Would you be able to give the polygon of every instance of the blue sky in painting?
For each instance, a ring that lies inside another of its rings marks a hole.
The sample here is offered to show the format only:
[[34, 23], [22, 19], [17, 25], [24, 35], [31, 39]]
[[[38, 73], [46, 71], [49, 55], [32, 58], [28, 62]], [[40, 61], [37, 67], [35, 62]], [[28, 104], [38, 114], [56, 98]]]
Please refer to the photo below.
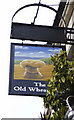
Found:
[[32, 59], [40, 59], [47, 58], [51, 57], [52, 54], [52, 57], [55, 53], [59, 53], [61, 49], [62, 48], [59, 48], [55, 47], [57, 48], [47, 47], [42, 47], [28, 46], [22, 46], [16, 45], [15, 48], [15, 52], [14, 50], [15, 55], [14, 53], [15, 60], [19, 60]]

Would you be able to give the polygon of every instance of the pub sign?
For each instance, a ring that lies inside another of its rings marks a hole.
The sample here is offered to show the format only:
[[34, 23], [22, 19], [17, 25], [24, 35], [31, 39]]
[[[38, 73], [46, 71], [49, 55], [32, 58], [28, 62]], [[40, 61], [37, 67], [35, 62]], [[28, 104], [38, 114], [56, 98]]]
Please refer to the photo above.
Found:
[[45, 96], [47, 91], [47, 84], [49, 83], [46, 81], [50, 79], [52, 75], [52, 71], [54, 67], [52, 62], [51, 61], [51, 56], [54, 56], [55, 54], [59, 54], [60, 50], [64, 49], [64, 46], [58, 46], [60, 47], [54, 46], [56, 47], [45, 45], [35, 45], [23, 44], [11, 43], [11, 51], [10, 68], [10, 73], [9, 90], [9, 94], [12, 95], [23, 95], [40, 96]]

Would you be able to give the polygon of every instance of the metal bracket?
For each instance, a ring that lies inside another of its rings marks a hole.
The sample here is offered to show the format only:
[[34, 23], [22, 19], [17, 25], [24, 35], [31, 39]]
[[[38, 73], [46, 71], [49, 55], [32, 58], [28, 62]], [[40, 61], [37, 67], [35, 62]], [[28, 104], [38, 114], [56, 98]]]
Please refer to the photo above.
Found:
[[38, 6], [39, 8], [39, 6], [47, 8], [52, 10], [57, 13], [57, 12], [58, 11], [53, 8], [47, 5], [39, 3], [40, 4], [34, 3], [36, 4], [29, 4], [22, 7], [17, 10], [14, 14], [12, 18], [11, 34], [10, 38], [15, 39], [28, 40], [37, 41], [41, 41], [45, 42], [44, 41], [48, 43], [48, 44], [51, 43], [59, 43], [70, 44], [74, 45], [73, 41], [74, 41], [73, 39], [68, 39], [67, 36], [68, 33], [73, 34], [74, 34], [73, 30], [74, 30], [73, 28], [71, 31], [71, 28], [66, 28], [66, 23], [63, 17], [59, 14], [59, 17], [63, 20], [64, 26], [65, 27], [57, 27], [49, 26], [45, 26], [30, 24], [17, 23], [13, 22], [13, 20], [16, 14], [21, 10], [25, 8], [33, 6]]

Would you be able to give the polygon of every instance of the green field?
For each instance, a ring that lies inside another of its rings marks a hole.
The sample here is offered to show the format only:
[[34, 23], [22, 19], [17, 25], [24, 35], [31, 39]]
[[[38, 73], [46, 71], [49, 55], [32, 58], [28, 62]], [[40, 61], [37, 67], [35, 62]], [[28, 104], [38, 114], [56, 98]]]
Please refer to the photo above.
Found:
[[[44, 64], [52, 64], [51, 58], [46, 58], [42, 59], [38, 59], [44, 62], [46, 63]], [[14, 64], [18, 64], [23, 61], [21, 60], [14, 60]]]

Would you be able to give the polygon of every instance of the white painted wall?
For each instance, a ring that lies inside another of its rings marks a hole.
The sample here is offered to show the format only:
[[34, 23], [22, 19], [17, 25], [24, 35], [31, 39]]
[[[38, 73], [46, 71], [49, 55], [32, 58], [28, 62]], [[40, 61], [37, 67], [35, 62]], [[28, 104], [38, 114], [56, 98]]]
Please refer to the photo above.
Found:
[[[25, 5], [25, 4], [34, 3], [34, 2], [36, 3], [40, 0], [1, 0], [0, 3], [0, 119], [3, 118], [35, 118], [40, 116], [40, 111], [42, 112], [44, 111], [43, 104], [43, 99], [39, 97], [35, 97], [19, 96], [9, 96], [8, 93], [9, 78], [9, 74], [10, 58], [10, 42], [14, 40], [10, 40], [11, 23], [11, 19], [15, 11], [19, 8]], [[54, 13], [49, 14], [46, 9], [43, 12], [43, 8], [39, 14], [38, 21], [36, 21], [38, 25], [39, 24], [45, 24], [49, 25], [52, 21], [52, 19], [51, 19]], [[15, 22], [16, 21], [16, 17], [19, 21], [23, 22], [20, 20], [26, 20], [24, 21], [29, 23], [33, 21], [30, 20], [33, 20], [33, 15], [35, 15], [35, 13], [35, 12], [33, 8], [32, 12], [34, 12], [34, 14], [30, 14], [27, 19], [28, 11], [26, 11], [26, 16], [25, 18], [20, 14], [21, 17], [20, 18], [18, 14], [15, 18]], [[60, 0], [53, 0], [53, 2], [48, 0], [42, 0], [42, 3], [51, 4], [58, 4], [58, 1]], [[50, 15], [48, 20], [48, 14]], [[44, 12], [45, 13], [45, 16], [43, 16]], [[55, 8], [57, 9], [57, 5]], [[46, 17], [47, 15], [47, 19]], [[46, 11], [46, 14], [45, 12]], [[41, 16], [42, 15], [42, 18]]]

